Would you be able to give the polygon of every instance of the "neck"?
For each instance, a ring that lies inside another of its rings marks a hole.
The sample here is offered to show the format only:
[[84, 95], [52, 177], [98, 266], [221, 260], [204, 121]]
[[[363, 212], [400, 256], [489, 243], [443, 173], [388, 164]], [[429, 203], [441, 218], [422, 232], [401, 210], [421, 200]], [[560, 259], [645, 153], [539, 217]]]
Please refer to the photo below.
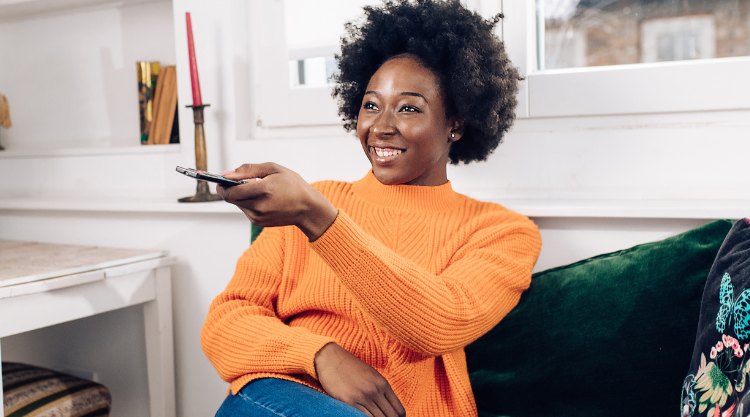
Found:
[[462, 196], [453, 191], [450, 181], [446, 180], [443, 184], [432, 186], [425, 186], [405, 184], [395, 185], [387, 185], [380, 182], [370, 170], [364, 178], [354, 183], [352, 189], [356, 196], [370, 204], [404, 210], [431, 211], [443, 211], [451, 209], [462, 200]]

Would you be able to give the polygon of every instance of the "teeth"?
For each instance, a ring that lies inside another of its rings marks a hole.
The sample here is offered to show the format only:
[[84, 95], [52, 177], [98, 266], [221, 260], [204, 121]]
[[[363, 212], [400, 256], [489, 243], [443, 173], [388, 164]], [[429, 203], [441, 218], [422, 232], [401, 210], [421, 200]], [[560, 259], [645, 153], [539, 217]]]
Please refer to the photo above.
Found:
[[381, 148], [373, 147], [376, 153], [379, 157], [387, 157], [394, 156], [398, 155], [402, 153], [402, 150], [398, 150]]

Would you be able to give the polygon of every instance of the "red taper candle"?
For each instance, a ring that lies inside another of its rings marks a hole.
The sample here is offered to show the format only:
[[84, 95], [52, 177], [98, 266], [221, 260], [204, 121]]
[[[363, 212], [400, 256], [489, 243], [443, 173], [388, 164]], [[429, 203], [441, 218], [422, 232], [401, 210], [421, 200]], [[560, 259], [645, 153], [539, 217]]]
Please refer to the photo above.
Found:
[[202, 101], [199, 78], [197, 63], [196, 59], [194, 43], [190, 13], [186, 11], [186, 21], [190, 70], [191, 82], [193, 101], [192, 106], [198, 106], [202, 105]]

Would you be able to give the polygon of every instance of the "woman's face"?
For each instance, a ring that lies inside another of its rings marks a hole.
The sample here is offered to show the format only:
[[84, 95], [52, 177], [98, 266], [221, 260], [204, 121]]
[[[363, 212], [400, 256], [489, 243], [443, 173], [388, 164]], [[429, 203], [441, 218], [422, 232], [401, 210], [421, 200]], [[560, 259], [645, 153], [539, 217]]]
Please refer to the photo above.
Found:
[[366, 89], [359, 112], [357, 124], [357, 135], [371, 164], [374, 175], [381, 183], [389, 185], [404, 184], [433, 186], [443, 184], [447, 181], [446, 165], [448, 161], [451, 142], [459, 139], [461, 134], [458, 123], [447, 118], [445, 105], [436, 75], [412, 57], [406, 55], [387, 60], [372, 76]]

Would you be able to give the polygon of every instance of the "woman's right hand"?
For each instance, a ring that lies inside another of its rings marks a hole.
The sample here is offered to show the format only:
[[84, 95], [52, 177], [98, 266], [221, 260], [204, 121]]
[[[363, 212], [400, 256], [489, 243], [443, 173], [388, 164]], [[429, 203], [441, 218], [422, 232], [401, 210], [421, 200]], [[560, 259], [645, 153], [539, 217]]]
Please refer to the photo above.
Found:
[[226, 188], [217, 185], [217, 192], [226, 201], [239, 207], [254, 224], [261, 226], [277, 226], [296, 225], [312, 242], [320, 237], [335, 220], [339, 211], [318, 191], [309, 184], [296, 172], [275, 163], [262, 163], [258, 164], [245, 164], [232, 171], [226, 171], [222, 174], [230, 179], [241, 180], [250, 180], [245, 184]]
[[372, 417], [404, 417], [406, 414], [403, 406], [384, 377], [373, 368], [335, 343], [328, 343], [315, 355], [315, 368], [321, 385], [328, 395], [353, 406]]

